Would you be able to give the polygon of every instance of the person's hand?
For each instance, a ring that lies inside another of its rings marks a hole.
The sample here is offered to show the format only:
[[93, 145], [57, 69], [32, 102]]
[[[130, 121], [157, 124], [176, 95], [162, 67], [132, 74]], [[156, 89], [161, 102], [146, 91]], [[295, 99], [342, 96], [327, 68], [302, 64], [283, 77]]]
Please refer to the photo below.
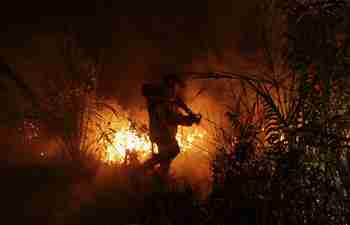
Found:
[[202, 116], [201, 114], [192, 114], [190, 115], [191, 117], [192, 123], [199, 124], [201, 122]]

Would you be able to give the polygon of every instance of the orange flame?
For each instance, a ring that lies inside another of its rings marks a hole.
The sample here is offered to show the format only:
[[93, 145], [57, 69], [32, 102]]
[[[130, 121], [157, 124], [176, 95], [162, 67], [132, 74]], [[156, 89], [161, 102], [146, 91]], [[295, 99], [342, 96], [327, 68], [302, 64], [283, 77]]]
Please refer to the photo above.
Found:
[[[106, 149], [105, 156], [103, 160], [108, 163], [118, 163], [122, 162], [125, 158], [128, 151], [133, 152], [137, 154], [138, 160], [143, 161], [152, 156], [152, 143], [147, 133], [138, 131], [132, 128], [131, 122], [122, 124], [124, 125], [117, 128], [112, 138], [112, 143], [109, 144]], [[198, 127], [182, 127], [180, 126], [177, 133], [176, 138], [179, 144], [180, 148], [182, 152], [189, 151], [195, 147], [196, 143], [200, 142], [204, 138], [206, 134], [205, 130]], [[153, 151], [157, 154], [158, 149], [156, 144], [153, 144]]]

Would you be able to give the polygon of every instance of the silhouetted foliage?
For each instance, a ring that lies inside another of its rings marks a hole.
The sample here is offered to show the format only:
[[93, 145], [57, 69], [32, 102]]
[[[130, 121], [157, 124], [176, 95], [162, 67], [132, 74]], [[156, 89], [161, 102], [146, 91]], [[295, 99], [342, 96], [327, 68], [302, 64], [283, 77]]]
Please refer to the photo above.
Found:
[[[237, 199], [254, 200], [250, 207], [256, 208], [265, 214], [265, 219], [260, 223], [273, 224], [348, 224], [350, 216], [348, 198], [349, 193], [348, 184], [348, 139], [349, 126], [348, 119], [348, 91], [349, 70], [347, 64], [347, 47], [348, 31], [344, 27], [342, 40], [336, 40], [339, 30], [334, 29], [340, 20], [349, 20], [344, 12], [348, 8], [344, 1], [290, 1], [287, 8], [289, 25], [288, 63], [291, 70], [284, 80], [276, 80], [272, 74], [272, 80], [249, 79], [232, 74], [217, 73], [211, 76], [217, 78], [239, 79], [259, 96], [252, 105], [262, 102], [264, 110], [263, 125], [255, 128], [255, 132], [251, 132], [248, 138], [250, 146], [255, 144], [252, 140], [256, 138], [256, 133], [263, 133], [265, 138], [263, 158], [268, 159], [269, 163], [255, 162], [249, 168], [255, 171], [253, 181], [249, 181], [248, 175], [243, 178], [239, 175], [246, 170], [249, 160], [244, 164], [237, 162], [237, 158], [233, 157], [234, 150], [226, 147], [219, 149], [216, 159], [213, 163], [214, 187], [212, 198], [223, 198], [227, 204]], [[265, 168], [271, 168], [265, 177], [257, 173], [259, 165]], [[258, 206], [258, 202], [266, 202], [261, 205], [269, 205], [268, 213]], [[247, 129], [258, 123], [254, 122], [246, 125]], [[249, 187], [253, 188], [252, 192], [247, 191]], [[231, 120], [235, 122], [236, 118], [231, 116]], [[233, 123], [232, 130], [237, 126]], [[274, 63], [273, 57], [269, 62]]]

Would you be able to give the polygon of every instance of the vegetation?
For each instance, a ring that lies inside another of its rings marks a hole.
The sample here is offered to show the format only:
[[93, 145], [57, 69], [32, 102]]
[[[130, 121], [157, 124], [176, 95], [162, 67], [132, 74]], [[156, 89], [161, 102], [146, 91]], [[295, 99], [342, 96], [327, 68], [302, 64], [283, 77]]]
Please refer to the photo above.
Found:
[[[237, 81], [240, 90], [225, 114], [230, 123], [230, 129], [220, 130], [222, 136], [212, 163], [212, 191], [205, 200], [200, 200], [191, 186], [178, 180], [171, 180], [165, 185], [157, 175], [141, 176], [133, 165], [108, 167], [96, 157], [106, 143], [111, 144], [109, 133], [115, 131], [110, 125], [110, 120], [99, 113], [105, 109], [118, 119], [118, 109], [108, 104], [96, 95], [96, 88], [101, 65], [97, 58], [87, 55], [74, 38], [68, 36], [63, 49], [64, 77], [45, 77], [44, 84], [47, 88], [37, 95], [5, 64], [0, 68], [4, 78], [13, 80], [23, 93], [31, 99], [30, 113], [25, 113], [16, 119], [16, 129], [21, 120], [26, 141], [33, 143], [37, 137], [53, 140], [58, 144], [57, 164], [2, 171], [4, 176], [17, 178], [0, 188], [11, 213], [5, 213], [12, 222], [29, 223], [27, 219], [17, 218], [17, 214], [27, 215], [33, 224], [229, 224], [274, 224], [278, 225], [317, 224], [349, 224], [350, 212], [350, 139], [350, 42], [349, 7], [344, 0], [321, 0], [309, 1], [293, 0], [286, 3], [272, 0], [263, 2], [261, 9], [267, 13], [262, 34], [266, 64], [263, 76], [254, 76], [224, 72], [198, 74], [198, 79], [228, 79]], [[288, 32], [275, 33], [273, 21], [277, 18], [288, 18]], [[286, 37], [285, 42], [276, 42], [277, 37]], [[18, 211], [16, 202], [25, 202]], [[16, 196], [8, 196], [7, 193], [21, 193]], [[89, 135], [96, 129], [100, 132], [95, 135]], [[98, 180], [102, 173], [103, 181]], [[40, 188], [47, 191], [41, 194]], [[33, 207], [34, 202], [40, 206]]]
[[[253, 108], [262, 103], [264, 110], [263, 122], [258, 127], [254, 127], [257, 123], [245, 124], [235, 117], [230, 116], [235, 128], [238, 124], [246, 129], [240, 129], [239, 141], [231, 148], [220, 152], [214, 163], [214, 183], [220, 188], [215, 192], [222, 193], [235, 193], [233, 197], [225, 200], [237, 203], [234, 199], [243, 197], [244, 201], [254, 200], [249, 207], [257, 210], [262, 224], [349, 224], [348, 181], [348, 101], [348, 63], [346, 54], [348, 48], [347, 37], [339, 43], [339, 31], [344, 35], [348, 32], [344, 26], [342, 31], [335, 30], [337, 26], [348, 19], [338, 15], [344, 15], [343, 8], [346, 2], [336, 1], [319, 1], [307, 2], [296, 1], [288, 4], [289, 31], [288, 56], [287, 60], [291, 71], [287, 75], [285, 80], [272, 80], [264, 82], [243, 78], [244, 82], [258, 95], [257, 100], [253, 104]], [[259, 133], [264, 133], [264, 158], [270, 162], [254, 162], [254, 151], [249, 149], [261, 150], [254, 141]], [[237, 159], [242, 151], [242, 147], [249, 157], [237, 166]], [[248, 178], [242, 179], [240, 175], [250, 170], [254, 171], [254, 177], [251, 182]], [[268, 173], [258, 174], [260, 166]], [[232, 155], [236, 155], [236, 160], [232, 160]], [[246, 131], [254, 129], [247, 135]], [[255, 146], [246, 148], [247, 144]], [[248, 114], [253, 110], [245, 110]], [[235, 115], [235, 111], [228, 114]]]

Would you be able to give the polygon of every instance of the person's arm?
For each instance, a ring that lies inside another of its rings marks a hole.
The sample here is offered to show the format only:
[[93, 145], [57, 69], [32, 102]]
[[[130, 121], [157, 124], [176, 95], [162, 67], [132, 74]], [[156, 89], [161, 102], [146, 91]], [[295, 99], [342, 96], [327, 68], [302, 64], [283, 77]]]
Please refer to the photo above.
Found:
[[191, 109], [187, 106], [181, 98], [176, 98], [175, 100], [175, 104], [180, 108], [184, 110], [187, 114], [192, 115], [193, 113]]
[[178, 125], [185, 126], [189, 126], [193, 125], [194, 121], [194, 120], [193, 116], [191, 116], [183, 115], [179, 113], [180, 114], [175, 115], [175, 123]]
[[176, 112], [169, 112], [168, 115], [167, 119], [170, 124], [186, 126], [191, 126], [195, 123], [199, 123], [201, 119], [201, 117], [200, 115], [196, 115], [191, 112], [190, 111], [189, 115], [183, 115], [182, 113], [178, 112], [174, 111]]

